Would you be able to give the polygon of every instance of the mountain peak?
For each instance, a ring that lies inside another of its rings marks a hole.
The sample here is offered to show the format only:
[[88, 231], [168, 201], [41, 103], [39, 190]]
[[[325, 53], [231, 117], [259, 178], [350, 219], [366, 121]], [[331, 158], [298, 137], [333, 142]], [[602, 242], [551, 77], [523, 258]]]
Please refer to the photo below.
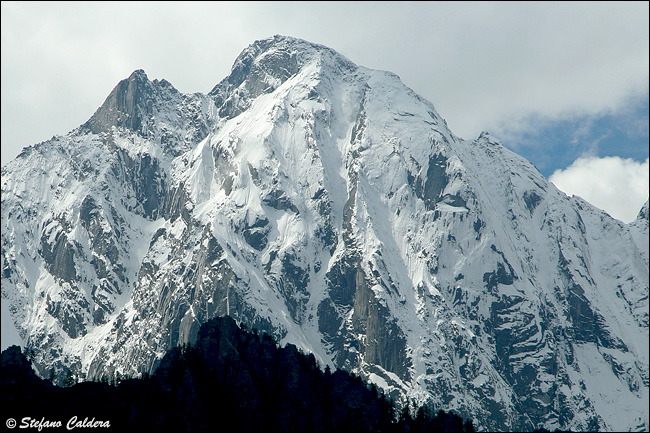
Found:
[[341, 58], [350, 63], [350, 61], [334, 50], [326, 46], [290, 36], [279, 35], [275, 35], [265, 39], [258, 40], [251, 44], [245, 49], [242, 52], [234, 62], [233, 69], [241, 62], [247, 59], [253, 59], [258, 62], [263, 61], [267, 56], [279, 53], [290, 56], [295, 56], [301, 66], [316, 55], [325, 53], [335, 57]]
[[136, 131], [140, 128], [143, 116], [138, 116], [138, 108], [146, 97], [150, 83], [146, 74], [141, 68], [131, 73], [129, 77], [120, 81], [111, 92], [102, 105], [83, 127], [89, 128], [92, 133], [108, 132], [113, 126], [124, 127]]
[[148, 80], [148, 78], [144, 70], [142, 69], [137, 69], [132, 72], [128, 79], [130, 80], [138, 78]]
[[278, 35], [269, 38], [257, 40], [242, 51], [233, 64], [230, 75], [214, 87], [208, 94], [215, 99], [217, 106], [221, 106], [220, 116], [226, 118], [234, 117], [246, 109], [249, 101], [263, 94], [272, 92], [290, 78], [295, 75], [307, 64], [317, 58], [321, 59], [328, 58], [330, 63], [336, 64], [344, 69], [353, 70], [357, 68], [355, 64], [340, 54], [328, 47], [293, 37]]
[[153, 114], [153, 107], [159, 100], [157, 96], [160, 87], [168, 88], [173, 92], [177, 91], [166, 81], [150, 81], [143, 69], [137, 69], [130, 74], [128, 78], [121, 80], [111, 92], [102, 105], [82, 127], [94, 133], [108, 132], [114, 127], [122, 127], [137, 132], [142, 130], [146, 122]]

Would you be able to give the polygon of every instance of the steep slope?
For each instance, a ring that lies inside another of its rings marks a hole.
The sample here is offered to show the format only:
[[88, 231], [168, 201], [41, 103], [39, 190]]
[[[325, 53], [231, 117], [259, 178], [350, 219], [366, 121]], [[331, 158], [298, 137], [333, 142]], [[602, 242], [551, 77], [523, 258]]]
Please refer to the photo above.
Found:
[[529, 430], [542, 425], [548, 428], [631, 430], [648, 428], [648, 203], [633, 224], [625, 225], [578, 198], [567, 198], [524, 159], [511, 152], [486, 132], [471, 142], [454, 136], [430, 103], [417, 96], [393, 74], [357, 66], [329, 48], [292, 38], [278, 36], [253, 43], [236, 60], [231, 73], [207, 95], [182, 95], [167, 82], [149, 81], [141, 70], [120, 83], [88, 122], [69, 134], [29, 148], [2, 171], [2, 301], [41, 371], [66, 368], [83, 378], [151, 372], [167, 348], [195, 339], [200, 324], [225, 313], [314, 354], [319, 362], [359, 373], [399, 398], [427, 400], [477, 420], [478, 429]]

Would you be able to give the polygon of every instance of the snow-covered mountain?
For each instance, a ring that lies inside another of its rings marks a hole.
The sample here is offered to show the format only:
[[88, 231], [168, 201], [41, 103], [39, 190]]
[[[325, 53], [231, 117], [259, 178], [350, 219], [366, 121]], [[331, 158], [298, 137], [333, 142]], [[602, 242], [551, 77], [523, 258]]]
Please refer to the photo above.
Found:
[[530, 164], [485, 132], [473, 141], [456, 137], [433, 107], [391, 73], [363, 68], [326, 47], [290, 37], [277, 36], [253, 43], [238, 56], [230, 74], [207, 94], [182, 94], [166, 81], [150, 81], [141, 69], [119, 83], [89, 121], [69, 133], [28, 148], [2, 169], [2, 284], [3, 340], [20, 339], [33, 353], [33, 362], [43, 376], [66, 369], [79, 379], [137, 375], [152, 371], [167, 348], [193, 340], [201, 323], [224, 313], [314, 354], [321, 364], [350, 370], [378, 384], [394, 397], [436, 402], [436, 406], [473, 419], [480, 430], [531, 430], [538, 427], [621, 431], [649, 429], [648, 402], [648, 202], [633, 223], [626, 225], [577, 197], [566, 197]]

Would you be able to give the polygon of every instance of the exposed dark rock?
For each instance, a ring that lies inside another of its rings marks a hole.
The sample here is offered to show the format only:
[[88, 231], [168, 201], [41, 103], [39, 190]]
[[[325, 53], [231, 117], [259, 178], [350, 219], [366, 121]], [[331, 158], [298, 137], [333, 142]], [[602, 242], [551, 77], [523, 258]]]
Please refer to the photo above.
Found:
[[285, 192], [279, 189], [273, 189], [270, 193], [263, 197], [262, 202], [267, 205], [277, 210], [289, 210], [296, 214], [300, 213], [298, 209], [287, 196]]
[[525, 201], [526, 206], [532, 215], [535, 209], [538, 205], [542, 199], [535, 191], [525, 191], [523, 195], [524, 203]]
[[417, 178], [415, 182], [415, 192], [418, 197], [423, 200], [428, 210], [433, 210], [449, 180], [446, 170], [447, 159], [443, 155], [435, 154], [429, 160], [426, 176]]
[[366, 362], [379, 365], [388, 371], [395, 372], [402, 380], [409, 380], [408, 370], [410, 362], [406, 355], [406, 340], [401, 330], [384, 306], [378, 300], [372, 290], [368, 285], [364, 273], [361, 271], [356, 273], [355, 286], [354, 312], [352, 316], [352, 322], [354, 331], [365, 335], [365, 348], [363, 348]]
[[269, 220], [265, 217], [260, 218], [256, 217], [254, 222], [249, 225], [247, 221], [244, 221], [241, 231], [244, 238], [249, 245], [258, 251], [262, 251], [268, 245], [268, 235], [270, 231]]
[[[74, 282], [77, 278], [77, 274], [75, 266], [75, 252], [77, 248], [73, 242], [70, 242], [63, 226], [60, 221], [54, 221], [48, 230], [43, 232], [41, 236], [40, 243], [41, 248], [39, 252], [43, 258], [46, 265], [51, 274], [69, 283]], [[56, 232], [52, 240], [52, 232]]]

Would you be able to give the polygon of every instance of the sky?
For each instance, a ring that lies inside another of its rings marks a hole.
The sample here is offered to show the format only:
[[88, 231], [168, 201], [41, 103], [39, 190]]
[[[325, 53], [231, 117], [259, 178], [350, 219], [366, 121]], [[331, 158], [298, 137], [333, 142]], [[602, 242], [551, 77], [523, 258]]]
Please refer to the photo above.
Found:
[[136, 69], [144, 69], [150, 79], [165, 79], [183, 93], [206, 92], [228, 75], [236, 56], [253, 41], [279, 34], [297, 37], [333, 48], [358, 65], [397, 73], [405, 84], [432, 103], [456, 136], [473, 140], [484, 130], [530, 161], [563, 192], [580, 196], [624, 222], [631, 222], [648, 198], [649, 94], [649, 2], [637, 2], [135, 2], [1, 2], [1, 141], [2, 165], [14, 158], [22, 148], [66, 133], [85, 122], [103, 102], [115, 85]]

